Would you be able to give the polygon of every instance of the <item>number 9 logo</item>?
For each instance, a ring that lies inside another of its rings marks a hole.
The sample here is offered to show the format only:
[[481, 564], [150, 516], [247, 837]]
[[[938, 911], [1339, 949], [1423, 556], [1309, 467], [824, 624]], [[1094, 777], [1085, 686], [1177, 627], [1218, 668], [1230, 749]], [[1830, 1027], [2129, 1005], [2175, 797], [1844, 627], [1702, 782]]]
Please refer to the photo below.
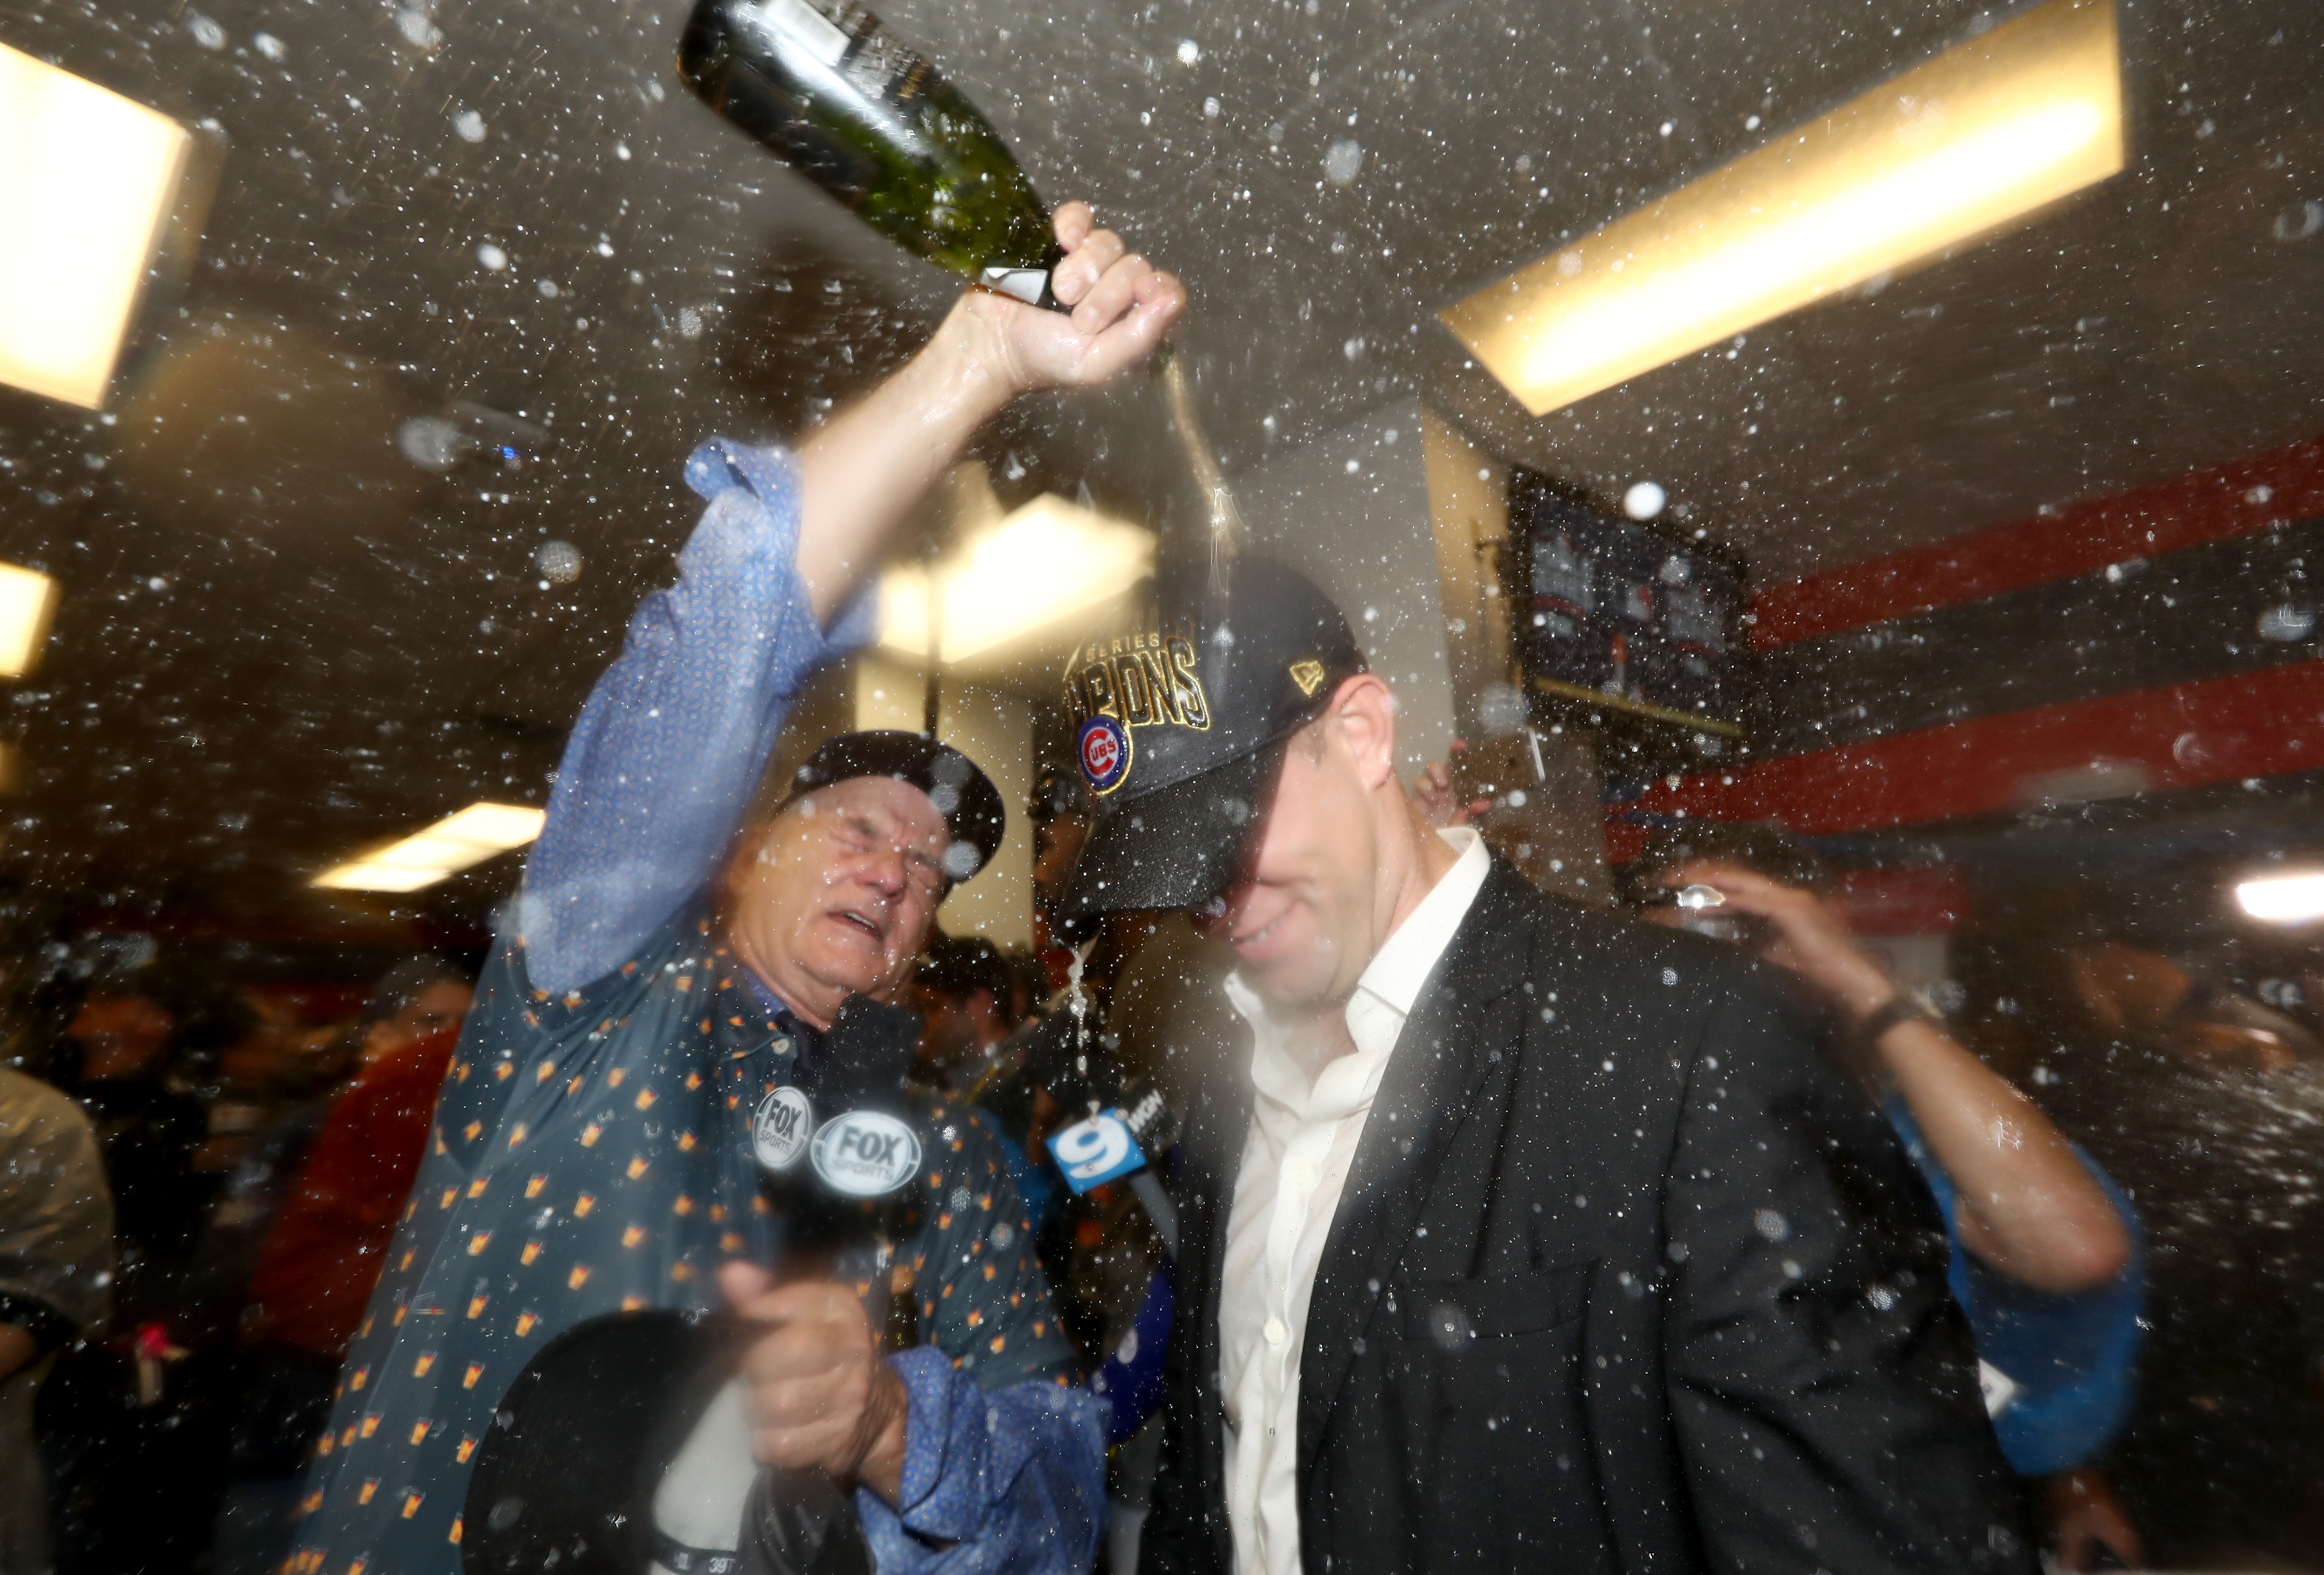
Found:
[[1117, 1115], [1106, 1111], [1050, 1135], [1047, 1143], [1074, 1191], [1084, 1191], [1142, 1163], [1144, 1158], [1126, 1124]]

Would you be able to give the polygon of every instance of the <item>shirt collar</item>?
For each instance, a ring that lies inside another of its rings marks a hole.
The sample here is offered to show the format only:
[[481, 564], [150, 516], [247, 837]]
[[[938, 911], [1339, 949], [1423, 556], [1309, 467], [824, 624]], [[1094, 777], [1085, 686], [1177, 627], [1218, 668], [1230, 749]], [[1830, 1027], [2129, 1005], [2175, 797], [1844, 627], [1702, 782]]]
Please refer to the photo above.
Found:
[[779, 1038], [789, 1039], [794, 1054], [791, 1065], [795, 1076], [812, 1078], [813, 1064], [821, 1047], [821, 1034], [798, 1019], [792, 1010], [752, 969], [736, 960], [735, 976], [765, 1014], [770, 1030]]
[[1307, 1074], [1295, 1066], [1284, 1044], [1284, 1034], [1238, 973], [1228, 975], [1223, 984], [1231, 1003], [1255, 1031], [1253, 1079], [1260, 1092], [1285, 1104], [1302, 1107], [1325, 1093], [1325, 1084], [1351, 1083], [1346, 1095], [1366, 1103], [1422, 988], [1453, 939], [1490, 870], [1489, 854], [1474, 828], [1444, 829], [1437, 833], [1460, 856], [1381, 946], [1362, 974], [1344, 1012], [1357, 1054], [1323, 1068], [1311, 1087]]
[[1443, 829], [1437, 834], [1460, 854], [1453, 864], [1382, 945], [1359, 979], [1355, 998], [1350, 1004], [1351, 1029], [1356, 1028], [1355, 1008], [1367, 996], [1397, 1014], [1397, 1024], [1409, 1014], [1423, 986], [1453, 938], [1483, 883], [1489, 867], [1489, 857], [1480, 835], [1472, 827]]

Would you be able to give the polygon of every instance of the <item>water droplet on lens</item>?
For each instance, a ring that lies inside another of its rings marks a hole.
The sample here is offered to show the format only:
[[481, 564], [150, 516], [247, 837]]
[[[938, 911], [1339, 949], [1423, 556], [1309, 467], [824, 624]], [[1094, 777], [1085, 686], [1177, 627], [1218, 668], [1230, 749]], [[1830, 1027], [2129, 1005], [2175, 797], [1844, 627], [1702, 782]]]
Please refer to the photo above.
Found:
[[584, 556], [573, 543], [560, 540], [550, 540], [542, 543], [534, 552], [535, 568], [542, 578], [553, 583], [561, 585], [573, 583], [580, 578], [584, 568]]

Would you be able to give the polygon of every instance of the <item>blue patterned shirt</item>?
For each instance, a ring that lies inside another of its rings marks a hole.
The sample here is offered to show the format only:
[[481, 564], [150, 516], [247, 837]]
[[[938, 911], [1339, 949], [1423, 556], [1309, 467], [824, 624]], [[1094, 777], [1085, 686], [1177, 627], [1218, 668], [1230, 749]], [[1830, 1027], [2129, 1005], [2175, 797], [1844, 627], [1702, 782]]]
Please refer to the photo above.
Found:
[[[516, 936], [504, 938], [486, 968], [435, 1115], [429, 1151], [340, 1380], [332, 1422], [309, 1475], [293, 1575], [420, 1575], [457, 1570], [470, 1464], [503, 1392], [548, 1341], [581, 1320], [629, 1308], [711, 1306], [719, 1262], [773, 1257], [782, 1229], [761, 1196], [747, 1130], [757, 1104], [818, 1047], [724, 949], [705, 893], [799, 686], [816, 665], [863, 637], [869, 615], [861, 598], [825, 635], [793, 567], [798, 516], [796, 471], [785, 452], [712, 441], [691, 458], [687, 480], [710, 505], [682, 555], [679, 583], [647, 598], [568, 741], [543, 835], [528, 865]], [[1103, 1511], [1102, 1416], [1078, 1379], [999, 1145], [956, 1105], [923, 1101], [927, 1158], [904, 1254], [925, 1346], [890, 1359], [911, 1396], [900, 1509], [857, 1496], [882, 1575], [1086, 1569]]]

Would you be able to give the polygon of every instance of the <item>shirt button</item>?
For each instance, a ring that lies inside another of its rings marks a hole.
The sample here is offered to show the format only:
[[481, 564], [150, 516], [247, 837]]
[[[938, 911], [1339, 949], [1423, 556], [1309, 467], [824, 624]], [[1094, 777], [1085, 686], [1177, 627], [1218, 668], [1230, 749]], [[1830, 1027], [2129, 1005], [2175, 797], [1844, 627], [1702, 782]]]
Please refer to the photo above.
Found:
[[1281, 1346], [1286, 1336], [1286, 1327], [1279, 1318], [1269, 1318], [1263, 1329], [1263, 1337], [1269, 1346]]

